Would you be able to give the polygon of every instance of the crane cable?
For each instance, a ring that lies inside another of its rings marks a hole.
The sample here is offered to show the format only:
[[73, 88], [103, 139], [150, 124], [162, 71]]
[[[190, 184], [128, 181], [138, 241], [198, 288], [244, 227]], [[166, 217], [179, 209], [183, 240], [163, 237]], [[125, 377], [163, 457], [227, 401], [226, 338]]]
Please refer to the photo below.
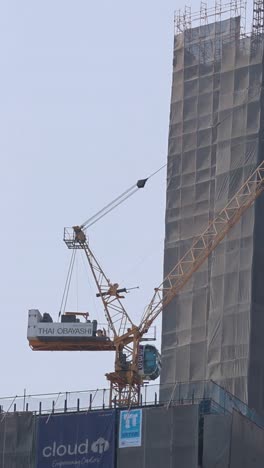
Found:
[[[138, 180], [136, 184], [133, 185], [94, 215], [88, 219], [80, 226], [82, 229], [86, 229], [94, 224], [130, 197], [141, 188], [143, 188], [148, 180], [154, 176], [159, 172], [165, 167], [166, 167], [168, 163], [165, 163], [158, 169], [148, 176], [147, 178]], [[257, 86], [256, 92], [252, 95], [250, 99], [248, 99], [248, 96], [245, 96], [244, 101], [241, 105], [247, 104], [253, 101], [257, 94], [262, 90], [263, 90], [263, 86]], [[210, 126], [207, 128], [216, 128], [224, 122], [232, 113], [231, 110], [223, 119], [218, 121], [217, 123]], [[245, 89], [249, 92], [250, 86]], [[254, 88], [254, 86], [251, 87]]]
[[74, 249], [71, 257], [65, 284], [63, 294], [59, 312], [58, 316], [58, 320], [60, 318], [62, 311], [64, 314], [66, 306], [68, 297], [71, 280], [72, 276], [73, 270], [76, 254], [76, 249]]
[[[94, 224], [113, 210], [129, 198], [136, 192], [141, 188], [144, 188], [146, 183], [149, 179], [153, 177], [165, 167], [167, 166], [167, 162], [158, 169], [152, 173], [145, 179], [139, 179], [136, 184], [133, 185], [99, 211], [94, 215], [85, 221], [81, 226], [82, 229], [86, 229]], [[71, 281], [76, 255], [76, 249], [74, 249], [71, 257], [65, 285], [59, 312], [58, 319], [60, 318], [61, 314], [65, 312]]]
[[133, 185], [112, 201], [94, 215], [88, 219], [80, 226], [82, 229], [86, 229], [90, 227], [117, 207], [139, 190], [139, 189], [144, 188], [147, 181], [154, 176], [159, 172], [165, 167], [167, 166], [167, 162], [161, 166], [161, 167], [144, 179], [139, 179], [136, 184]]

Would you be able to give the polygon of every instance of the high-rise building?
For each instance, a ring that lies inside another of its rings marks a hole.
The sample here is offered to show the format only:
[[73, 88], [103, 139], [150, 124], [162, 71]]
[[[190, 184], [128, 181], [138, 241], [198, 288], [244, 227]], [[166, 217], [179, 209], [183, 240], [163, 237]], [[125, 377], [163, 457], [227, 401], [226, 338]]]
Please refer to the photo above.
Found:
[[[257, 1], [254, 5], [253, 27], [251, 34], [246, 34], [244, 27], [245, 11], [243, 2], [238, 1], [223, 5], [218, 3], [209, 10], [203, 2], [199, 15], [192, 15], [186, 8], [182, 15], [176, 15], [168, 158], [165, 248], [164, 257], [164, 274], [168, 273], [192, 243], [194, 237], [199, 235], [218, 211], [223, 207], [264, 157], [263, 58], [263, 2]], [[164, 392], [170, 388], [169, 384], [176, 382], [192, 382], [212, 379], [259, 411], [264, 411], [264, 197], [262, 196], [244, 215], [199, 270], [193, 276], [185, 288], [166, 309], [163, 315], [162, 332], [162, 367], [161, 384]]]

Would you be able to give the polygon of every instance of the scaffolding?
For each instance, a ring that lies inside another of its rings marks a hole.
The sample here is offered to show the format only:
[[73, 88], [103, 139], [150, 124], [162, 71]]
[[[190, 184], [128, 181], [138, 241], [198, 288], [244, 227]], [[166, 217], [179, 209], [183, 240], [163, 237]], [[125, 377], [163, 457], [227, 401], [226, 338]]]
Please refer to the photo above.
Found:
[[[190, 37], [190, 31], [194, 28], [200, 28], [200, 33], [204, 35], [205, 26], [209, 26], [211, 24], [219, 24], [225, 20], [240, 17], [240, 30], [239, 34], [240, 38], [252, 36], [253, 39], [259, 38], [263, 37], [264, 31], [264, 4], [263, 0], [254, 0], [253, 5], [253, 14], [251, 31], [247, 28], [246, 5], [246, 0], [232, 0], [227, 3], [223, 3], [222, 0], [215, 0], [214, 6], [208, 8], [207, 1], [202, 0], [200, 4], [200, 10], [192, 13], [191, 6], [186, 5], [183, 10], [180, 9], [175, 11], [174, 20], [174, 29], [175, 35], [185, 33], [187, 37]], [[237, 32], [232, 29], [234, 24], [231, 20], [230, 22], [229, 40]], [[215, 27], [215, 33], [219, 35], [223, 32], [219, 28]]]
[[246, 4], [246, 0], [232, 0], [226, 4], [220, 0], [215, 0], [214, 6], [208, 7], [206, 0], [201, 0], [199, 11], [192, 12], [191, 6], [186, 5], [184, 9], [175, 11], [174, 20], [174, 30], [175, 36], [183, 35], [185, 50], [191, 53], [196, 49], [199, 54], [199, 63], [204, 64], [210, 61], [221, 62], [222, 48], [225, 43], [229, 43], [236, 41], [237, 45], [240, 49], [244, 49], [248, 43], [246, 39], [251, 38], [250, 50], [253, 55], [257, 52], [260, 46], [263, 42], [264, 30], [264, 4], [263, 0], [254, 0], [253, 9], [252, 25], [249, 29], [247, 25]]
[[263, 0], [254, 0], [253, 9], [253, 14], [252, 31], [252, 35], [254, 39], [259, 39], [263, 36], [264, 30], [264, 5]]
[[[196, 12], [191, 12], [191, 6], [186, 5], [184, 9], [175, 11], [174, 19], [175, 31], [174, 29], [175, 35], [187, 32], [188, 36], [188, 30], [194, 29], [211, 24], [218, 24], [226, 20], [231, 20], [234, 18], [240, 17], [240, 37], [247, 35], [246, 15], [246, 0], [232, 0], [228, 3], [224, 3], [220, 0], [216, 0], [214, 6], [208, 8], [206, 1], [201, 1], [200, 10]], [[255, 4], [258, 4], [258, 8], [256, 5], [256, 10], [258, 10], [259, 20], [259, 25], [262, 20], [262, 29], [263, 27], [263, 3], [259, 0], [255, 0], [254, 5], [255, 10]], [[234, 33], [232, 26], [232, 21], [230, 21], [229, 39]], [[223, 32], [216, 27], [215, 28], [216, 33], [220, 34]], [[255, 21], [256, 27], [257, 25], [257, 21]]]

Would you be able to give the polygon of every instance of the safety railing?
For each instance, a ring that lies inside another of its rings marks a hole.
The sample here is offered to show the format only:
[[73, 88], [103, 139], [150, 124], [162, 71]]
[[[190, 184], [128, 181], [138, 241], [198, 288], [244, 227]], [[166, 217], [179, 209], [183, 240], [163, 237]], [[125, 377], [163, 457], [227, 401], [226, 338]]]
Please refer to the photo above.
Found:
[[[157, 405], [172, 406], [184, 404], [200, 404], [200, 411], [203, 413], [217, 413], [226, 414], [231, 413], [236, 410], [260, 426], [264, 428], [264, 418], [255, 411], [251, 409], [242, 401], [213, 381], [209, 381], [180, 382], [163, 385], [159, 384], [147, 384], [142, 387], [140, 398], [140, 406], [150, 406]], [[109, 408], [109, 389], [96, 389], [90, 390], [65, 392], [29, 395], [26, 391], [21, 395], [0, 398], [0, 410], [2, 413], [7, 412], [19, 412], [30, 411], [39, 414], [70, 412], [87, 411], [105, 409]]]

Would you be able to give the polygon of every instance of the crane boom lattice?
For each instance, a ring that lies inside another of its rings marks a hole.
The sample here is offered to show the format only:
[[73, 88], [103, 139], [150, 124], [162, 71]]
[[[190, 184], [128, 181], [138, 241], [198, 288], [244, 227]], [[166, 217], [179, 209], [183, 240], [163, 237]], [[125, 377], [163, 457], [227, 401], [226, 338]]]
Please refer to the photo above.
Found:
[[120, 299], [124, 298], [119, 294], [126, 289], [119, 289], [119, 285], [115, 282], [114, 284], [110, 282], [89, 246], [87, 240], [86, 235], [81, 227], [75, 226], [72, 228], [65, 228], [64, 233], [64, 240], [69, 249], [82, 249], [84, 252], [88, 261], [94, 279], [98, 290], [97, 297], [100, 297], [103, 303], [106, 318], [109, 326], [115, 338], [125, 333], [126, 329], [134, 326]]
[[194, 241], [190, 249], [184, 255], [165, 278], [159, 287], [155, 288], [155, 292], [151, 301], [145, 312], [139, 328], [142, 334], [146, 332], [159, 314], [173, 299], [183, 288], [195, 271], [199, 268], [229, 231], [239, 220], [246, 209], [251, 206], [264, 189], [264, 160], [251, 175], [227, 204], [209, 224], [202, 234]]

